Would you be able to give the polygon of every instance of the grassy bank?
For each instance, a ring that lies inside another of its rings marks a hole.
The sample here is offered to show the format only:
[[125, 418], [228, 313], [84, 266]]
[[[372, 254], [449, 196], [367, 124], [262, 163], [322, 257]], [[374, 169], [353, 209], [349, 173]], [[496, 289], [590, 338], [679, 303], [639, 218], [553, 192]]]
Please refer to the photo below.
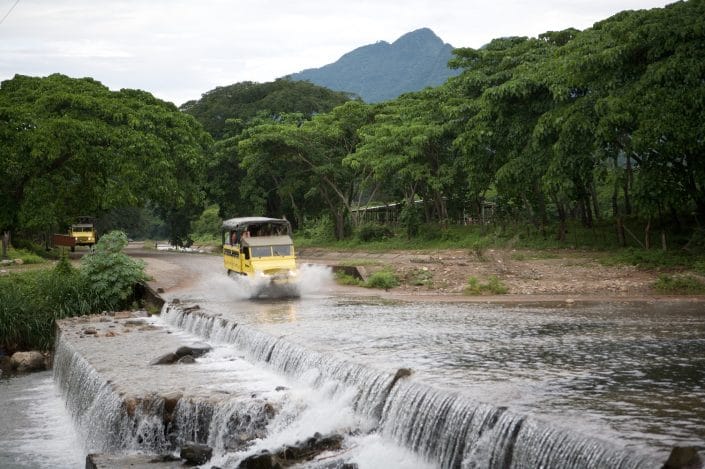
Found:
[[53, 323], [58, 319], [95, 313], [105, 310], [113, 310], [131, 305], [133, 301], [133, 285], [145, 278], [142, 264], [130, 258], [121, 252], [128, 240], [123, 233], [114, 232], [104, 236], [96, 247], [95, 252], [83, 258], [80, 269], [73, 268], [65, 257], [56, 266], [26, 271], [18, 271], [0, 277], [0, 348], [6, 352], [32, 349], [47, 350], [53, 345]]

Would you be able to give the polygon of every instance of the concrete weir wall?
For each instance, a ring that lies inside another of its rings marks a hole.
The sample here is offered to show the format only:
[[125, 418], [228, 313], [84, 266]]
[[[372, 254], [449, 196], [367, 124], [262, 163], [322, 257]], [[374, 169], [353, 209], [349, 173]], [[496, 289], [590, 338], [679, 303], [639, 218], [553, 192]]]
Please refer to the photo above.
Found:
[[[578, 434], [527, 415], [518, 415], [507, 409], [471, 401], [458, 392], [443, 391], [415, 380], [408, 369], [390, 373], [336, 358], [203, 312], [193, 308], [166, 304], [159, 319], [108, 315], [60, 320], [54, 368], [55, 378], [90, 452], [104, 455], [91, 457], [89, 467], [115, 466], [115, 455], [143, 452], [175, 456], [190, 444], [200, 444], [212, 449], [220, 467], [235, 467], [264, 450], [275, 463], [280, 454], [297, 454], [286, 440], [288, 422], [296, 421], [298, 412], [304, 412], [286, 386], [296, 382], [331, 399], [342, 396], [360, 425], [334, 437], [343, 440], [362, 433], [375, 434], [414, 454], [432, 466], [507, 468], [553, 467], [656, 468], [663, 464], [605, 441]], [[342, 467], [349, 462], [338, 440], [337, 446], [328, 448], [331, 467]], [[169, 468], [176, 462], [168, 458], [157, 463]], [[210, 344], [219, 348], [209, 354]], [[209, 358], [220, 353], [220, 359]], [[199, 339], [208, 343], [193, 343]]]

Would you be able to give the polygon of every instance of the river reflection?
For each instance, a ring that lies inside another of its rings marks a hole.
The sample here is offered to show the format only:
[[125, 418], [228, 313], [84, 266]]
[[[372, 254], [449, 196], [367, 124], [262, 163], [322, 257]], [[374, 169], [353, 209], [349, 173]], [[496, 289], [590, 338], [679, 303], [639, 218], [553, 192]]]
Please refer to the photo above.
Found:
[[461, 390], [474, 399], [537, 414], [583, 431], [644, 448], [654, 448], [661, 453], [674, 444], [702, 446], [705, 439], [705, 316], [701, 306], [669, 303], [639, 304], [603, 304], [555, 308], [509, 307], [469, 304], [393, 303], [364, 299], [344, 300], [322, 297], [225, 307], [224, 316], [324, 352], [333, 353], [383, 369], [413, 368], [415, 378], [442, 387]]

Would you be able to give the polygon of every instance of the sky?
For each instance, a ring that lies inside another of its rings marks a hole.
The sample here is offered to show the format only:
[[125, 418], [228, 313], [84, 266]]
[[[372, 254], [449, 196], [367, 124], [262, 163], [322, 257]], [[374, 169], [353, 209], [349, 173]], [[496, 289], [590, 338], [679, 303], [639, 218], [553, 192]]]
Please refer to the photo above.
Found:
[[620, 11], [661, 7], [673, 1], [652, 0], [319, 0], [0, 0], [0, 82], [16, 75], [43, 76], [59, 73], [78, 78], [91, 76], [113, 90], [132, 88], [145, 90], [159, 98], [179, 105], [217, 87], [244, 81], [266, 82], [309, 68], [316, 68], [334, 62], [344, 54], [356, 48], [379, 41], [393, 42], [405, 33], [424, 27], [430, 28], [444, 41], [455, 47], [480, 47], [494, 38], [505, 36], [536, 36], [546, 31], [573, 27], [582, 30]]

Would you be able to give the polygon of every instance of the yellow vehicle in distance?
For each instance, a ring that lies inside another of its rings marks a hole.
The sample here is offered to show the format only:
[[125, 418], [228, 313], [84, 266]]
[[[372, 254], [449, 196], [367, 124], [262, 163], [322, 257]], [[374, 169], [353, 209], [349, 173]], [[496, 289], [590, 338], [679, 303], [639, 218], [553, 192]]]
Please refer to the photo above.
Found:
[[224, 266], [228, 274], [234, 273], [250, 277], [265, 279], [272, 283], [287, 283], [295, 279], [297, 273], [295, 252], [291, 232], [291, 226], [288, 220], [263, 217], [241, 217], [225, 220], [222, 225], [222, 234]]
[[[75, 246], [87, 246], [91, 247], [97, 243], [97, 233], [94, 226], [92, 217], [80, 217], [77, 223], [71, 225], [69, 231], [69, 236], [75, 239]], [[71, 246], [71, 251], [74, 251], [75, 247]]]

